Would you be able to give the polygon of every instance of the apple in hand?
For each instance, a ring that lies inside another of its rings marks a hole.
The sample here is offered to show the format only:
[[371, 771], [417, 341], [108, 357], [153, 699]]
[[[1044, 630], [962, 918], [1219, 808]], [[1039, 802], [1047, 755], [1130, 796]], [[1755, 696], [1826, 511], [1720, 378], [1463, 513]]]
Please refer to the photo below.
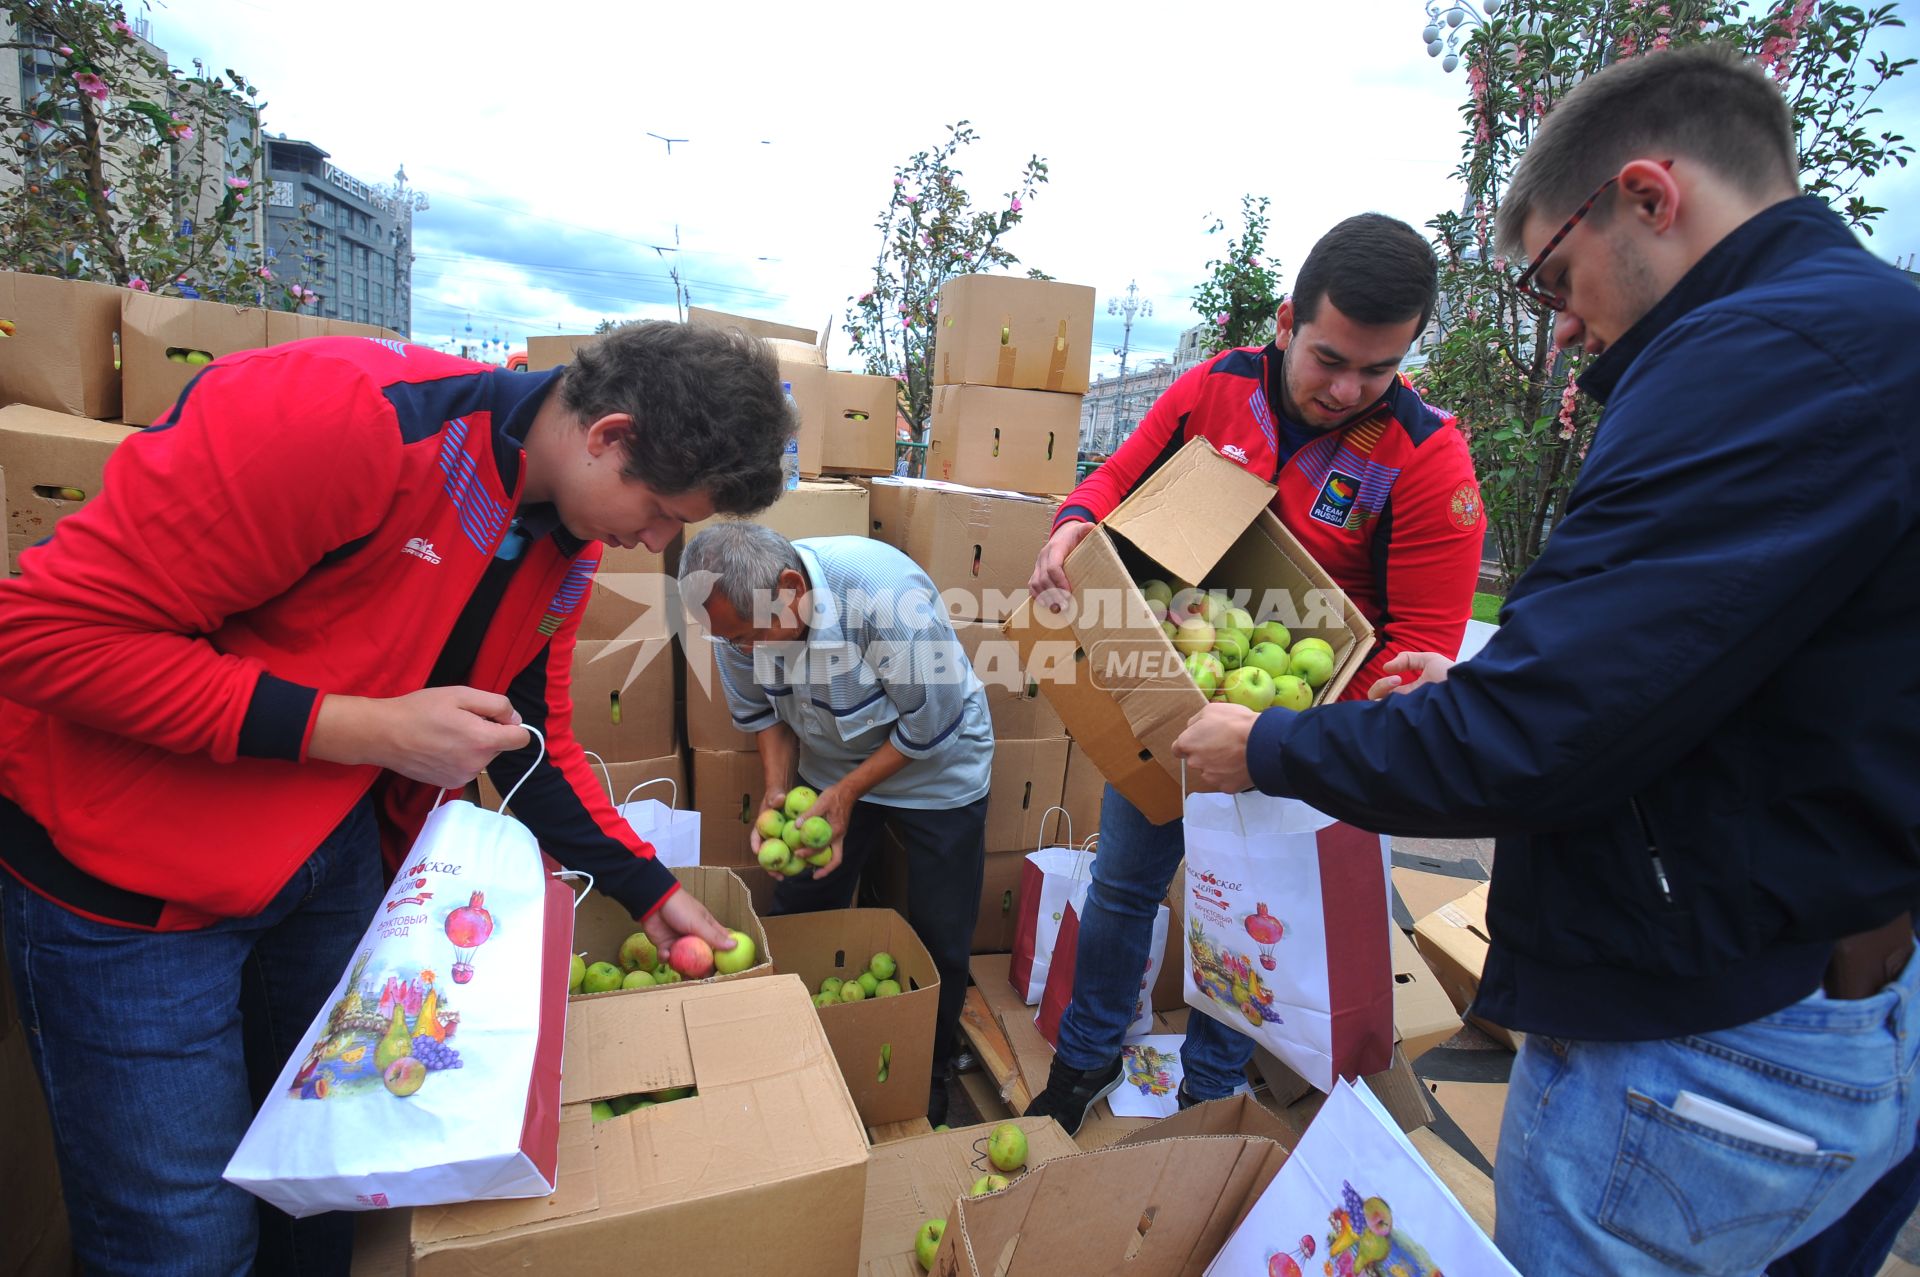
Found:
[[1306, 681], [1293, 675], [1284, 675], [1272, 680], [1274, 688], [1272, 703], [1275, 707], [1283, 708], [1297, 712], [1311, 707], [1313, 700], [1313, 690]]
[[768, 838], [762, 842], [757, 855], [758, 861], [763, 868], [773, 871], [783, 871], [791, 858], [791, 850], [787, 843], [777, 838]]
[[828, 845], [823, 847], [814, 854], [805, 857], [805, 863], [810, 866], [817, 867], [824, 867], [831, 862], [834, 850], [832, 846]]
[[810, 816], [802, 820], [799, 831], [800, 841], [805, 847], [816, 850], [827, 847], [832, 839], [832, 827], [826, 819], [818, 816]]
[[1261, 642], [1255, 644], [1248, 653], [1243, 663], [1244, 667], [1258, 668], [1273, 677], [1288, 673], [1290, 657], [1286, 649], [1272, 642]]
[[1265, 671], [1254, 667], [1244, 667], [1230, 673], [1222, 686], [1227, 700], [1258, 712], [1263, 711], [1273, 704], [1275, 693], [1275, 679]]
[[702, 979], [713, 973], [715, 963], [712, 948], [706, 941], [696, 936], [684, 935], [674, 941], [668, 952], [668, 961], [673, 970], [686, 979]]
[[785, 798], [784, 809], [788, 817], [798, 819], [815, 804], [818, 797], [818, 792], [808, 786], [798, 785], [789, 790]]
[[786, 818], [783, 812], [772, 808], [767, 808], [760, 813], [756, 821], [755, 829], [763, 839], [774, 839], [781, 838], [786, 824]]
[[735, 941], [735, 947], [730, 950], [714, 951], [712, 959], [715, 970], [722, 974], [733, 974], [746, 970], [753, 965], [756, 957], [756, 947], [751, 937], [738, 930], [733, 930], [729, 933]]
[[779, 872], [789, 877], [798, 876], [806, 872], [808, 860], [798, 855], [792, 855]]
[[930, 1273], [946, 1227], [946, 1219], [930, 1219], [923, 1223], [917, 1233], [915, 1243], [915, 1256], [922, 1269]]

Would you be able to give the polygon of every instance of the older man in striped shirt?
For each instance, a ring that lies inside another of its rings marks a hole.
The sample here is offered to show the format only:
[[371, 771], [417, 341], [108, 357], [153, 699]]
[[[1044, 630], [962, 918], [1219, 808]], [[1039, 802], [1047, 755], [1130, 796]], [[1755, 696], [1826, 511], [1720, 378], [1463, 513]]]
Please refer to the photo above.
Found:
[[712, 526], [685, 547], [680, 566], [681, 594], [712, 640], [732, 717], [741, 730], [755, 733], [765, 777], [765, 808], [781, 808], [792, 776], [820, 793], [809, 814], [824, 817], [832, 828], [831, 858], [824, 866], [794, 877], [781, 876], [773, 893], [775, 914], [848, 907], [862, 870], [890, 825], [908, 850], [909, 922], [934, 959], [941, 980], [929, 1121], [942, 1124], [982, 880], [993, 735], [984, 694], [928, 577], [911, 559], [889, 546], [857, 536], [789, 540], [758, 524]]

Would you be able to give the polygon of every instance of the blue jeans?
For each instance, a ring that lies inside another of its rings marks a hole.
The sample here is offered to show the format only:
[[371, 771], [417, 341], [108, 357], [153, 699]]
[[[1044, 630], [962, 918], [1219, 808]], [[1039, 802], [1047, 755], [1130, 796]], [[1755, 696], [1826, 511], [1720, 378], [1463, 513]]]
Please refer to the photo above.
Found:
[[[1155, 826], [1109, 785], [1103, 795], [1099, 844], [1079, 933], [1072, 1000], [1061, 1021], [1056, 1057], [1075, 1069], [1103, 1068], [1118, 1057], [1139, 995], [1140, 974], [1150, 957], [1153, 920], [1184, 854], [1183, 820]], [[1182, 1057], [1186, 1090], [1198, 1100], [1223, 1098], [1241, 1086], [1255, 1047], [1252, 1039], [1198, 1011], [1190, 1015]]]
[[331, 833], [261, 914], [192, 931], [156, 933], [98, 923], [68, 911], [0, 875], [0, 922], [24, 1026], [49, 1107], [76, 1256], [86, 1272], [119, 1274], [346, 1274], [351, 1261], [352, 1216], [334, 1213], [296, 1221], [220, 1178], [254, 1112], [344, 971], [386, 887], [372, 802], [367, 798]]
[[[1913, 1148], [1920, 1108], [1914, 1089], [1920, 1042], [1920, 956], [1915, 956], [1898, 979], [1870, 998], [1836, 1002], [1819, 993], [1743, 1026], [1679, 1039], [1624, 1044], [1528, 1038], [1513, 1068], [1496, 1163], [1497, 1245], [1525, 1273], [1753, 1274], [1831, 1225]], [[1736, 1138], [1675, 1115], [1670, 1106], [1684, 1089], [1814, 1138], [1820, 1151], [1801, 1155]]]

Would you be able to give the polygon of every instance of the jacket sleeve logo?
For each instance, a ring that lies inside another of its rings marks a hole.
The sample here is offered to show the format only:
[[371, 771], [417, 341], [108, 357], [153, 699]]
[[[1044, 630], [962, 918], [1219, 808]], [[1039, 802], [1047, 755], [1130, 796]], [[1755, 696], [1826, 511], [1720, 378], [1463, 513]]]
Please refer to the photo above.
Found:
[[1358, 477], [1336, 469], [1330, 469], [1309, 512], [1311, 518], [1335, 527], [1346, 527], [1361, 486]]
[[1461, 484], [1452, 495], [1450, 505], [1450, 517], [1455, 526], [1463, 530], [1471, 530], [1480, 523], [1483, 513], [1483, 501], [1476, 484], [1469, 480]]

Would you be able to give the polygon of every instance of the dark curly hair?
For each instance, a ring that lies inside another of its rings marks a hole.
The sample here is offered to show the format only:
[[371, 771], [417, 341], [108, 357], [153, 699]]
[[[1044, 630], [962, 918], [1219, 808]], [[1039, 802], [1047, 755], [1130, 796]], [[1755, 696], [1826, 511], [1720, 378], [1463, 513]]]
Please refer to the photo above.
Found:
[[735, 332], [666, 321], [640, 321], [619, 326], [600, 339], [577, 348], [559, 387], [566, 406], [588, 424], [614, 412], [632, 415], [636, 427], [625, 438], [623, 473], [665, 495], [705, 492], [719, 514], [751, 515], [774, 503], [782, 489], [781, 454], [798, 425], [782, 386], [774, 353], [762, 341]]

